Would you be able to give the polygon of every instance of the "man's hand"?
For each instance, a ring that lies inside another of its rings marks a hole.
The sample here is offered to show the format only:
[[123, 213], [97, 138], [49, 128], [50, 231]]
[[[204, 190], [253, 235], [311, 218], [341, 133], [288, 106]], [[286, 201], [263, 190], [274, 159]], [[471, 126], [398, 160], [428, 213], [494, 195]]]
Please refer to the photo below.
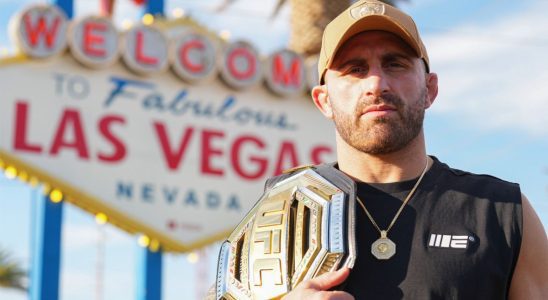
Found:
[[318, 277], [302, 282], [292, 291], [285, 296], [282, 300], [300, 299], [298, 300], [305, 299], [310, 300], [319, 299], [326, 300], [330, 299], [335, 300], [354, 300], [354, 297], [348, 293], [341, 291], [327, 291], [330, 289], [344, 282], [350, 273], [350, 268], [344, 268], [338, 271], [326, 273]]

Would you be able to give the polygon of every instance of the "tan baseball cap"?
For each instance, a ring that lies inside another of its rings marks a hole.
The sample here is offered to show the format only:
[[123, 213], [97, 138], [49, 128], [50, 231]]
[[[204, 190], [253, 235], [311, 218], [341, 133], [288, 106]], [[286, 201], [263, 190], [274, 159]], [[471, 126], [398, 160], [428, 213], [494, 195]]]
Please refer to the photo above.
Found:
[[390, 32], [400, 37], [417, 53], [418, 57], [424, 60], [427, 71], [429, 71], [429, 60], [426, 49], [421, 39], [416, 25], [412, 18], [397, 8], [376, 0], [362, 0], [353, 4], [328, 24], [324, 31], [318, 65], [319, 82], [323, 85], [323, 78], [327, 69], [331, 66], [334, 57], [339, 48], [349, 39], [360, 32], [367, 31], [377, 30]]

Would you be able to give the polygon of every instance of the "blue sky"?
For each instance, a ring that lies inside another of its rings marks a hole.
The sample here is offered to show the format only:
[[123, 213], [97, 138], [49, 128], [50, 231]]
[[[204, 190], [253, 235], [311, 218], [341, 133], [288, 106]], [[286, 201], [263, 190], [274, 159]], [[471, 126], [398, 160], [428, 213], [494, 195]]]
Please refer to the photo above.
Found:
[[[548, 223], [548, 89], [548, 60], [544, 57], [548, 49], [548, 20], [545, 16], [548, 6], [548, 2], [541, 0], [510, 1], [506, 0], [413, 0], [401, 7], [414, 16], [429, 52], [433, 71], [438, 73], [440, 80], [440, 93], [432, 108], [428, 111], [425, 124], [428, 152], [456, 168], [493, 175], [509, 181], [520, 183], [522, 190], [529, 198], [546, 227]], [[66, 205], [64, 219], [61, 299], [95, 299], [95, 270], [97, 247], [102, 229], [105, 239], [104, 299], [134, 299], [134, 280], [137, 246], [135, 238], [107, 224], [100, 230], [92, 217], [78, 208]], [[183, 8], [203, 24], [215, 31], [230, 30], [233, 39], [244, 38], [256, 45], [262, 53], [267, 54], [286, 45], [289, 34], [288, 27], [289, 9], [285, 8], [277, 19], [268, 21], [275, 0], [261, 1], [243, 0], [227, 10], [223, 16], [215, 15], [212, 10], [221, 0], [166, 0], [168, 13], [178, 7]], [[10, 250], [24, 266], [28, 268], [31, 199], [34, 192], [19, 182], [7, 180], [0, 174], [0, 245]], [[192, 295], [196, 281], [196, 270], [208, 265], [206, 275], [212, 282], [217, 246], [213, 245], [206, 250], [209, 256], [203, 265], [189, 263], [187, 255], [166, 254], [164, 265], [164, 299], [180, 299], [181, 289]], [[42, 3], [46, 1], [30, 1], [0, 0], [0, 49], [14, 49], [6, 34], [6, 26], [11, 15], [30, 3]], [[137, 20], [140, 11], [126, 0], [120, 0], [115, 21], [120, 25], [124, 19]], [[96, 12], [98, 1], [80, 0], [76, 2], [76, 15]], [[26, 299], [24, 294], [0, 289], [0, 298], [9, 300]]]

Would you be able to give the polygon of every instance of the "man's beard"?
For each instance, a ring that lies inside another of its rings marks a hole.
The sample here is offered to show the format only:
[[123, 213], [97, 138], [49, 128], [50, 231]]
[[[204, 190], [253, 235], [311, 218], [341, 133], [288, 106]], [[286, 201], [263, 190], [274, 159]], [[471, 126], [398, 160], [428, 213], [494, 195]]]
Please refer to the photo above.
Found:
[[[375, 155], [391, 153], [400, 150], [410, 143], [421, 131], [423, 125], [424, 115], [424, 104], [426, 100], [426, 89], [424, 89], [417, 100], [406, 105], [398, 96], [388, 95], [377, 98], [369, 102], [361, 102], [357, 105], [356, 110], [352, 116], [346, 115], [335, 107], [333, 107], [333, 120], [337, 130], [342, 139], [349, 145], [362, 152]], [[382, 104], [391, 105], [396, 108], [399, 118], [387, 117], [377, 117], [367, 123], [360, 119], [360, 115], [366, 107], [375, 104]]]

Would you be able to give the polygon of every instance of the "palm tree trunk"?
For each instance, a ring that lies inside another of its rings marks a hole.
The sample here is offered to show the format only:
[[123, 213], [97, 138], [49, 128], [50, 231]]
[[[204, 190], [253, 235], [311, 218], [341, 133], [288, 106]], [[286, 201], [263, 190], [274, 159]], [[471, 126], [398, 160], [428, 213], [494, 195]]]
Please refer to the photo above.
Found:
[[340, 13], [349, 6], [350, 0], [289, 0], [291, 6], [290, 25], [291, 30], [290, 35], [290, 39], [288, 47], [295, 52], [308, 56], [317, 54], [320, 50], [323, 32], [326, 25]]

